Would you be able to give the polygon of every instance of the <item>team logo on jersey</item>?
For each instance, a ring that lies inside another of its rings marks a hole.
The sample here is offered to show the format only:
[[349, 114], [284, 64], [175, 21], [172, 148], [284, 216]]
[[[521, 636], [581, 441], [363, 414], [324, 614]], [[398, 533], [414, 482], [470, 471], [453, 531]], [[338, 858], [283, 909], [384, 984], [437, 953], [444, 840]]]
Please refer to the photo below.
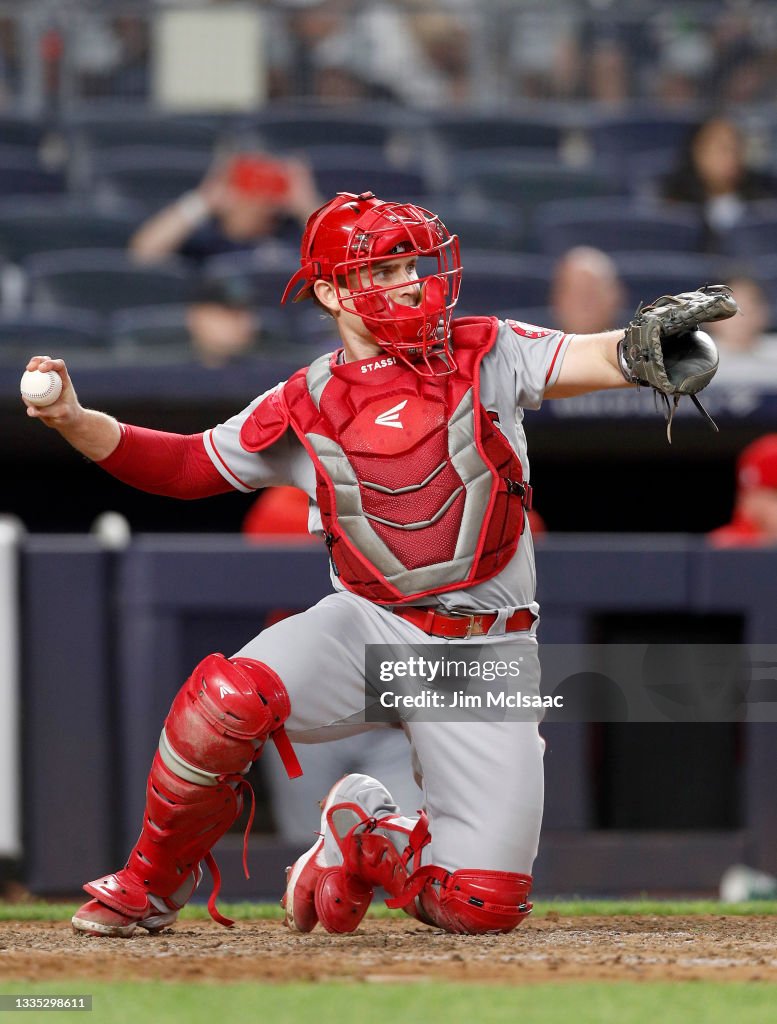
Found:
[[375, 424], [380, 426], [397, 428], [398, 429], [403, 429], [403, 425], [399, 418], [400, 412], [407, 404], [407, 398], [405, 400], [380, 414], [375, 419]]
[[510, 319], [504, 321], [509, 325], [514, 332], [520, 336], [531, 339], [540, 339], [550, 336], [553, 332], [551, 329], [547, 329]]

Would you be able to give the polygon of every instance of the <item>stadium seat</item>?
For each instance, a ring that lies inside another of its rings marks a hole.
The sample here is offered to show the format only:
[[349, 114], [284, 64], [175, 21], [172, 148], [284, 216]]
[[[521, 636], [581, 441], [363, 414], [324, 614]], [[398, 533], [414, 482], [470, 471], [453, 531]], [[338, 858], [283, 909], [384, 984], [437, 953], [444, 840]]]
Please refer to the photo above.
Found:
[[39, 253], [31, 256], [22, 263], [27, 278], [29, 305], [38, 310], [67, 308], [86, 309], [105, 314], [125, 307], [183, 303], [189, 300], [192, 288], [191, 278], [184, 265], [174, 259], [153, 267], [141, 267], [132, 263], [123, 251], [108, 249], [84, 249]]
[[497, 150], [463, 157], [456, 163], [454, 187], [464, 196], [474, 195], [483, 199], [511, 203], [526, 217], [529, 240], [534, 244], [535, 232], [533, 217], [534, 211], [539, 204], [556, 200], [625, 195], [625, 187], [615, 179], [608, 168], [594, 167], [582, 169], [567, 167], [557, 161], [548, 161], [545, 154], [530, 156]]
[[272, 304], [258, 307], [258, 313], [262, 326], [262, 338], [282, 343], [294, 349], [297, 358], [300, 350], [330, 351], [341, 347], [341, 342], [333, 319], [310, 301], [298, 304], [292, 304], [282, 307]]
[[275, 104], [253, 117], [243, 118], [237, 128], [240, 134], [251, 133], [258, 142], [274, 150], [306, 150], [311, 146], [328, 146], [334, 143], [367, 147], [379, 150], [385, 149], [396, 127], [406, 128], [409, 121], [415, 120], [410, 112], [385, 104], [360, 105], [353, 107], [315, 107], [303, 104], [290, 106]]
[[284, 290], [289, 280], [299, 267], [299, 253], [295, 248], [272, 244], [249, 251], [223, 254], [212, 257], [206, 263], [203, 269], [203, 276], [208, 279], [220, 280], [235, 277], [241, 278], [250, 283], [255, 302], [259, 306], [271, 306], [279, 304]]
[[693, 112], [680, 114], [658, 109], [641, 111], [637, 109], [623, 114], [606, 114], [594, 117], [588, 128], [588, 133], [596, 159], [618, 163], [627, 155], [661, 149], [679, 151], [692, 130], [702, 117]]
[[145, 112], [136, 106], [120, 106], [81, 114], [69, 115], [63, 123], [64, 134], [74, 146], [83, 147], [90, 151], [99, 151], [120, 146], [157, 146], [198, 150], [205, 152], [212, 151], [221, 134], [228, 131], [229, 123], [216, 118], [203, 116], [163, 116]]
[[140, 221], [142, 214], [137, 208], [114, 209], [109, 212], [101, 212], [89, 203], [52, 197], [31, 198], [27, 196], [16, 196], [0, 200], [0, 254], [10, 261], [19, 261], [36, 252], [88, 247], [123, 248]]
[[497, 256], [492, 252], [470, 251], [466, 256], [461, 293], [457, 310], [459, 314], [493, 315], [495, 310], [542, 306], [547, 302], [552, 269], [551, 260], [531, 255], [513, 255], [501, 254]]
[[168, 362], [188, 362], [193, 358], [186, 321], [187, 305], [140, 306], [135, 308], [118, 310], [109, 317], [108, 332], [113, 349], [120, 360], [141, 363]]
[[636, 202], [632, 199], [605, 199], [566, 200], [540, 205], [535, 212], [535, 228], [541, 251], [557, 257], [573, 246], [584, 245], [594, 246], [608, 252], [618, 250], [651, 250], [664, 249], [668, 251], [697, 252], [702, 249], [703, 227], [699, 214], [691, 209], [677, 209]]
[[357, 193], [371, 191], [381, 198], [422, 197], [429, 193], [429, 183], [423, 169], [419, 167], [394, 166], [381, 151], [365, 146], [330, 145], [307, 148], [305, 155], [311, 166], [317, 186], [322, 195], [329, 196], [341, 191]]
[[661, 251], [651, 251], [627, 252], [611, 252], [627, 292], [629, 308], [633, 310], [641, 303], [648, 303], [665, 294], [672, 294], [695, 289], [707, 283], [717, 283], [725, 276], [727, 269], [726, 261], [719, 257], [702, 253], [681, 253]]
[[30, 148], [37, 151], [49, 132], [48, 126], [42, 120], [10, 116], [0, 116], [0, 138], [3, 146]]
[[36, 149], [29, 146], [0, 146], [0, 198], [16, 194], [20, 195], [51, 194], [64, 194], [67, 186], [66, 174], [64, 170], [44, 167], [41, 163]]
[[550, 156], [558, 151], [564, 138], [566, 129], [557, 119], [552, 120], [535, 117], [520, 117], [473, 113], [442, 116], [434, 122], [431, 129], [434, 135], [454, 154], [470, 150], [481, 151], [485, 149], [521, 149], [548, 150]]
[[23, 367], [32, 354], [54, 352], [63, 355], [72, 361], [104, 355], [110, 352], [107, 332], [102, 317], [87, 311], [70, 310], [49, 314], [26, 312], [16, 316], [0, 316], [0, 364], [19, 367]]
[[106, 201], [119, 201], [141, 203], [148, 208], [160, 208], [198, 185], [212, 164], [209, 154], [198, 151], [158, 146], [120, 146], [100, 153], [91, 167], [92, 188], [99, 199]]
[[745, 217], [737, 224], [722, 234], [724, 252], [743, 260], [760, 256], [777, 256], [777, 202], [765, 200], [749, 204]]
[[477, 197], [463, 198], [434, 195], [421, 203], [440, 216], [448, 229], [459, 237], [462, 249], [465, 254], [472, 249], [506, 251], [520, 251], [524, 237], [524, 221], [519, 210], [509, 203], [488, 202]]

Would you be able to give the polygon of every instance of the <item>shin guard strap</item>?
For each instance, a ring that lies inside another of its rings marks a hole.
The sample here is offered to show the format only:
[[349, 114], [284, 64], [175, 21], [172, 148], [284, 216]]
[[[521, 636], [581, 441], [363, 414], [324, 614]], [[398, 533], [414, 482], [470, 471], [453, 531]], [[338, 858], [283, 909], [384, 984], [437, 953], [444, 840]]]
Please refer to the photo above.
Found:
[[303, 771], [290, 740], [283, 726], [282, 726], [270, 734], [270, 738], [273, 740], [289, 779], [293, 779], [302, 777]]
[[212, 853], [208, 852], [204, 858], [213, 879], [213, 888], [207, 904], [208, 911], [212, 919], [225, 927], [232, 927], [235, 923], [233, 920], [221, 915], [216, 906], [216, 902], [221, 888], [221, 878], [219, 869]]

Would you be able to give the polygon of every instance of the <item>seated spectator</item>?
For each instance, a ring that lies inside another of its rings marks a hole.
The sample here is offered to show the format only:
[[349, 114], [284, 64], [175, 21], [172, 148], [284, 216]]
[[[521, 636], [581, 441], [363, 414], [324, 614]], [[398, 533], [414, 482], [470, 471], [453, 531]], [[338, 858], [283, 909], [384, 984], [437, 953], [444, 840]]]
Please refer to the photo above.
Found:
[[260, 334], [260, 324], [252, 308], [252, 299], [249, 287], [239, 279], [203, 281], [187, 309], [186, 320], [193, 357], [202, 365], [209, 368], [220, 368], [254, 354]]
[[777, 197], [777, 180], [748, 167], [746, 159], [746, 139], [736, 124], [727, 117], [714, 116], [701, 123], [692, 131], [679, 157], [677, 165], [660, 183], [659, 192], [662, 198], [669, 201], [696, 205], [701, 209], [706, 229], [706, 248], [711, 252], [719, 248], [721, 236], [741, 219], [749, 201], [773, 198]]
[[727, 382], [763, 381], [767, 379], [777, 383], [777, 336], [767, 332], [772, 322], [772, 313], [766, 297], [759, 283], [747, 273], [736, 273], [728, 277], [725, 283], [729, 284], [738, 303], [740, 312], [728, 320], [710, 324], [705, 327], [717, 343], [720, 353], [720, 363], [716, 380]]
[[615, 264], [609, 256], [600, 250], [586, 246], [579, 246], [569, 250], [556, 264], [551, 288], [550, 303], [554, 326], [568, 333], [595, 333], [608, 330], [622, 321], [625, 295]]
[[766, 434], [749, 445], [740, 454], [737, 464], [737, 491], [734, 510], [731, 522], [711, 532], [707, 538], [710, 544], [718, 548], [729, 547], [770, 545], [777, 544], [777, 434]]
[[138, 262], [146, 264], [158, 263], [175, 253], [198, 263], [216, 254], [251, 249], [267, 239], [295, 241], [311, 212], [321, 204], [310, 170], [301, 161], [289, 159], [281, 160], [258, 154], [240, 154], [217, 166], [197, 188], [155, 214], [138, 229], [130, 240], [130, 252]]

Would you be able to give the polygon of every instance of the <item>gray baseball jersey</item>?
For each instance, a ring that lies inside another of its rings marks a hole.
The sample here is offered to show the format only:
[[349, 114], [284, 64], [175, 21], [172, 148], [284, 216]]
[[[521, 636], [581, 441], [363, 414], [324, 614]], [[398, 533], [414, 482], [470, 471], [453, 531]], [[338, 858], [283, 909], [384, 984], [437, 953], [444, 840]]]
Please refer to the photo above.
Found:
[[[535, 722], [505, 720], [477, 722], [409, 721], [404, 725], [423, 786], [423, 805], [429, 817], [432, 842], [424, 851], [424, 861], [449, 869], [474, 868], [530, 873], [538, 845], [543, 803], [542, 742]], [[274, 624], [236, 653], [266, 663], [280, 676], [289, 692], [292, 710], [286, 726], [292, 740], [317, 743], [376, 728], [365, 721], [364, 655], [366, 644], [449, 644], [447, 639], [431, 637], [386, 609], [341, 589], [306, 611]], [[481, 401], [521, 459], [525, 479], [530, 478], [522, 410], [539, 408], [546, 389], [557, 380], [569, 336], [509, 321], [500, 324], [496, 342], [481, 364]], [[539, 691], [539, 669], [535, 633], [504, 635], [504, 620], [514, 610], [527, 607], [537, 612], [533, 549], [528, 528], [512, 561], [495, 577], [473, 587], [434, 596], [431, 600], [451, 610], [493, 611], [500, 613], [488, 636], [466, 642], [508, 659], [520, 648], [523, 692]], [[264, 396], [259, 397], [240, 413], [206, 433], [205, 446], [219, 471], [236, 489], [247, 492], [270, 485], [293, 484], [305, 490], [311, 499], [310, 529], [321, 534], [321, 521], [315, 503], [315, 473], [308, 455], [290, 429], [268, 450], [251, 454], [240, 447], [241, 426]], [[416, 808], [402, 808], [411, 818]]]
[[[525, 480], [530, 478], [526, 439], [523, 427], [524, 409], [537, 409], [541, 404], [545, 390], [556, 381], [571, 336], [511, 321], [501, 322], [495, 344], [482, 361], [480, 374], [481, 402], [485, 409], [496, 414], [496, 423], [521, 459]], [[308, 527], [312, 533], [324, 535], [315, 501], [315, 472], [309, 456], [290, 428], [269, 450], [251, 454], [242, 448], [239, 437], [241, 428], [253, 410], [266, 397], [262, 394], [243, 411], [204, 434], [206, 448], [217, 469], [233, 487], [246, 492], [272, 485], [291, 484], [303, 489], [312, 501]], [[499, 575], [476, 586], [419, 600], [418, 604], [435, 604], [450, 610], [512, 612], [520, 608], [529, 608], [538, 613], [535, 597], [536, 576], [530, 531], [527, 527], [515, 556]], [[332, 581], [334, 589], [343, 589], [334, 575]]]

